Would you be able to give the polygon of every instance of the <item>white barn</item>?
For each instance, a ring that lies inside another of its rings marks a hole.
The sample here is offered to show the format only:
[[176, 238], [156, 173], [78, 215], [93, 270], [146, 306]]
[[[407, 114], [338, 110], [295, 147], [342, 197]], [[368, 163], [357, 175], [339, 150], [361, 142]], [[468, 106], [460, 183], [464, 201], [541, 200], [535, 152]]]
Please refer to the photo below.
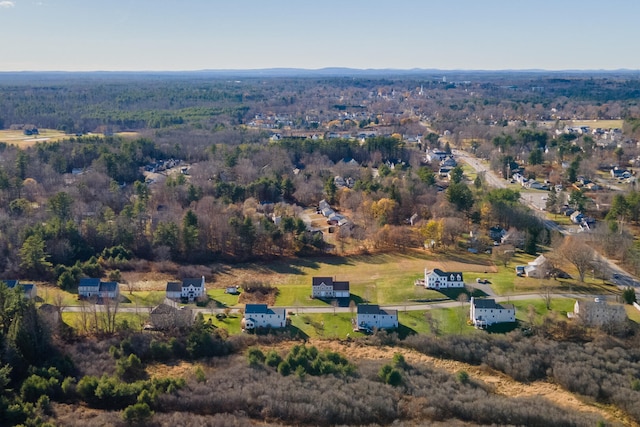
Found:
[[476, 299], [472, 297], [470, 303], [470, 319], [474, 326], [479, 327], [486, 327], [498, 323], [505, 323], [516, 322], [515, 311], [515, 307], [511, 304], [502, 305], [497, 303], [492, 299]]
[[425, 269], [424, 287], [431, 289], [452, 288], [461, 288], [465, 286], [462, 272], [444, 272], [439, 269], [435, 268], [432, 270]]
[[243, 329], [248, 330], [252, 330], [258, 328], [282, 328], [286, 326], [286, 310], [283, 308], [270, 308], [265, 304], [246, 304], [242, 325]]
[[369, 304], [362, 304], [357, 306], [357, 326], [360, 328], [366, 328], [371, 329], [375, 328], [380, 329], [392, 329], [398, 327], [398, 314], [397, 310], [386, 310], [381, 308], [377, 305]]

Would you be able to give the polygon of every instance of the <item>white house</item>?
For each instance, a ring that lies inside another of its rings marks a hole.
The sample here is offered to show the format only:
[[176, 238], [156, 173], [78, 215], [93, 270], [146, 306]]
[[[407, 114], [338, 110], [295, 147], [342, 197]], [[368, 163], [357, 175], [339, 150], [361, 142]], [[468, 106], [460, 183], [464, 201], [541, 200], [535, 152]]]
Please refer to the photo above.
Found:
[[330, 277], [312, 277], [312, 298], [350, 298], [350, 286], [348, 281], [335, 281]]
[[465, 286], [462, 272], [444, 272], [439, 269], [435, 268], [432, 270], [425, 269], [425, 275], [424, 284], [426, 288], [434, 289], [449, 288], [460, 288]]
[[79, 297], [90, 298], [107, 298], [114, 299], [120, 296], [119, 285], [117, 282], [103, 282], [98, 278], [81, 278], [78, 288], [78, 293]]
[[544, 278], [548, 274], [549, 266], [548, 260], [543, 256], [545, 255], [541, 255], [533, 261], [529, 262], [527, 266], [525, 266], [524, 271], [525, 276], [535, 278]]
[[183, 279], [182, 283], [178, 282], [168, 282], [166, 289], [166, 297], [173, 300], [185, 299], [191, 302], [205, 295], [205, 279], [203, 275], [201, 278], [193, 278]]
[[515, 322], [515, 307], [511, 304], [502, 305], [497, 303], [492, 299], [476, 299], [472, 297], [470, 303], [470, 319], [474, 326], [479, 327], [486, 327], [498, 323], [502, 323]]
[[252, 330], [256, 328], [282, 328], [286, 326], [286, 310], [283, 308], [270, 308], [265, 304], [246, 304], [242, 325], [243, 329], [248, 330]]
[[398, 314], [397, 310], [386, 310], [381, 308], [377, 305], [369, 304], [361, 304], [357, 306], [357, 326], [360, 328], [366, 328], [371, 329], [375, 328], [380, 329], [392, 329], [398, 327]]
[[577, 300], [574, 305], [574, 313], [568, 313], [579, 320], [587, 326], [601, 326], [618, 323], [623, 323], [627, 317], [626, 312], [623, 306], [619, 304], [608, 304], [603, 300], [599, 298], [595, 298], [593, 301]]

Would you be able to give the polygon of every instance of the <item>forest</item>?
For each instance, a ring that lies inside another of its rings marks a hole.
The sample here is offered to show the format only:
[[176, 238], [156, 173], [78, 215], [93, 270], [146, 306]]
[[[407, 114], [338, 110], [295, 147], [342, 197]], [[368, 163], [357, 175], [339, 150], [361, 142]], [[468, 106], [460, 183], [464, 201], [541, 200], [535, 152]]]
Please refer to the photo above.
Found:
[[[640, 108], [637, 101], [640, 79], [624, 72], [595, 74], [454, 73], [444, 78], [432, 74], [272, 77], [245, 75], [233, 79], [213, 74], [0, 74], [0, 279], [29, 281], [75, 293], [82, 277], [119, 277], [120, 272], [166, 272], [183, 277], [203, 267], [275, 260], [425, 250], [426, 244], [433, 253], [486, 253], [494, 247], [486, 231], [497, 224], [521, 237], [516, 250], [532, 255], [551, 248], [569, 259], [568, 246], [604, 253], [636, 274], [640, 271], [639, 219], [640, 199], [633, 180], [613, 182], [614, 191], [590, 191], [583, 182], [603, 180], [615, 166], [633, 171], [639, 162]], [[199, 317], [190, 329], [168, 333], [143, 333], [125, 320], [92, 335], [51, 319], [61, 307], [48, 307], [49, 314], [0, 282], [0, 418], [10, 425], [86, 425], [88, 418], [70, 416], [84, 407], [93, 424], [114, 425], [243, 425], [260, 420], [273, 425], [412, 425], [416, 423], [540, 425], [618, 425], [592, 413], [573, 414], [543, 398], [509, 398], [464, 372], [453, 374], [396, 356], [391, 360], [358, 358], [306, 344], [289, 335], [230, 335]], [[508, 333], [465, 336], [413, 335], [404, 339], [383, 332], [347, 343], [357, 348], [392, 346], [400, 350], [485, 367], [522, 382], [551, 381], [586, 399], [621, 410], [625, 422], [640, 423], [637, 403], [640, 383], [635, 322], [617, 331], [581, 331], [551, 316], [542, 323]], [[600, 224], [590, 233], [564, 240], [522, 202], [521, 190], [508, 180], [515, 171], [552, 187], [544, 208], [557, 219], [569, 208], [583, 211]], [[426, 156], [437, 151], [449, 156], [461, 150], [483, 160], [506, 182], [505, 188], [494, 188], [484, 176], [459, 163], [443, 174], [441, 165]], [[308, 218], [317, 212], [322, 199], [348, 220], [348, 225], [315, 226]], [[150, 375], [152, 369], [183, 364], [189, 367], [179, 376]], [[7, 135], [40, 128], [40, 136], [26, 136], [19, 143], [2, 141]], [[47, 138], [48, 129], [65, 133], [62, 138]], [[493, 253], [495, 263], [509, 261]], [[582, 131], [587, 122], [594, 132]]]

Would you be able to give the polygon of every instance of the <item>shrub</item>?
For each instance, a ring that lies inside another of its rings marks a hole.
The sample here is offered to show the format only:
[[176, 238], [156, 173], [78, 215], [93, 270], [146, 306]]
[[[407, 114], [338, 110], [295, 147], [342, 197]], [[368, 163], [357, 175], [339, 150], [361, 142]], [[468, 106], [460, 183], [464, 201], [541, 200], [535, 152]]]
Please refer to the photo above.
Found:
[[404, 357], [401, 353], [395, 353], [393, 357], [393, 365], [398, 368], [403, 369], [407, 367], [406, 361]]
[[30, 402], [36, 402], [42, 395], [46, 395], [50, 393], [50, 385], [46, 378], [36, 375], [30, 375], [23, 383], [20, 389], [20, 394], [23, 401]]
[[253, 348], [249, 348], [247, 355], [249, 363], [252, 366], [257, 366], [263, 364], [265, 360], [265, 356], [263, 352], [258, 348], [256, 347], [251, 347]]
[[144, 403], [138, 403], [128, 406], [123, 412], [123, 419], [129, 423], [142, 423], [146, 421], [153, 416], [153, 412], [150, 408], [148, 404]]
[[394, 386], [399, 386], [402, 382], [402, 376], [399, 371], [392, 366], [388, 364], [382, 366], [379, 371], [378, 374], [379, 379], [385, 383]]
[[285, 360], [279, 364], [277, 369], [279, 373], [283, 376], [287, 376], [291, 374], [291, 365]]
[[632, 287], [628, 287], [624, 289], [622, 293], [622, 297], [623, 301], [627, 304], [632, 304], [637, 301], [636, 300], [636, 296], [635, 289]]
[[139, 357], [134, 354], [130, 354], [129, 357], [119, 359], [116, 363], [116, 374], [122, 379], [128, 381], [133, 381], [145, 378], [146, 376], [146, 372], [144, 367]]
[[265, 360], [265, 363], [269, 366], [275, 368], [277, 368], [282, 361], [282, 357], [274, 350], [272, 350], [267, 353]]
[[457, 380], [462, 384], [467, 384], [469, 381], [469, 375], [466, 371], [462, 370], [457, 373]]
[[154, 339], [150, 342], [149, 347], [150, 352], [152, 360], [163, 361], [169, 360], [172, 356], [172, 350], [171, 345]]
[[205, 383], [206, 381], [206, 376], [204, 372], [200, 366], [198, 366], [195, 371], [195, 376], [198, 383]]

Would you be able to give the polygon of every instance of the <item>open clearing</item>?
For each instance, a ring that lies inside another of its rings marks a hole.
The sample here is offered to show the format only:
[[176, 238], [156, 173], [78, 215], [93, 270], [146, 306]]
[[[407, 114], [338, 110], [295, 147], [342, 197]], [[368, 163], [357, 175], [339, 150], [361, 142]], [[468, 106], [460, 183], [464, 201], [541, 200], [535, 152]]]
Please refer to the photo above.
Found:
[[25, 135], [22, 130], [0, 130], [0, 142], [4, 142], [11, 145], [15, 145], [21, 148], [27, 148], [32, 146], [39, 142], [51, 142], [60, 140], [65, 138], [69, 138], [70, 136], [64, 132], [52, 129], [39, 129], [39, 135]]
[[[25, 135], [22, 130], [0, 130], [0, 141], [8, 144], [17, 146], [19, 148], [29, 148], [40, 142], [54, 142], [74, 137], [76, 136], [54, 129], [39, 129], [39, 135]], [[115, 135], [120, 136], [127, 138], [134, 138], [139, 136], [139, 132], [120, 132]], [[93, 136], [104, 136], [101, 134], [87, 134]]]

